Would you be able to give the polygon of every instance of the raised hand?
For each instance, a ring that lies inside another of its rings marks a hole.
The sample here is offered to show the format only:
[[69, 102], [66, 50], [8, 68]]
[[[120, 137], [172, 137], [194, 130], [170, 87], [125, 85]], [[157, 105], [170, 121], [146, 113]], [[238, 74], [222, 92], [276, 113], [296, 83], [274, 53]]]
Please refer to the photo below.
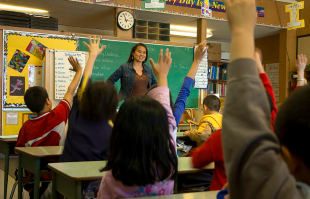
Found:
[[263, 68], [262, 61], [262, 53], [260, 49], [259, 48], [255, 48], [255, 53], [254, 58], [256, 62], [259, 74], [260, 73], [265, 73], [264, 66]]
[[106, 45], [104, 45], [100, 48], [99, 49], [100, 41], [100, 37], [95, 37], [94, 36], [93, 41], [89, 35], [89, 45], [85, 42], [82, 43], [88, 48], [90, 55], [94, 55], [97, 56], [105, 49]]
[[231, 31], [234, 32], [250, 31], [254, 31], [255, 24], [256, 20], [256, 15], [255, 0], [225, 0], [226, 10], [229, 23]]
[[77, 72], [80, 71], [82, 71], [82, 67], [78, 61], [78, 59], [71, 56], [69, 56], [68, 60], [72, 66], [74, 68], [70, 68], [69, 70]]
[[158, 61], [156, 65], [155, 64], [152, 58], [150, 59], [149, 60], [152, 66], [154, 74], [158, 79], [158, 86], [167, 86], [167, 78], [170, 68], [172, 62], [171, 53], [168, 48], [167, 48], [165, 52], [165, 55], [163, 59], [163, 51], [161, 48]]
[[206, 46], [206, 40], [204, 40], [204, 41], [200, 43], [198, 47], [196, 49], [194, 55], [194, 61], [198, 62], [199, 63], [201, 62], [204, 57], [206, 52], [207, 52], [208, 48], [208, 46]]
[[298, 58], [295, 62], [295, 66], [297, 70], [297, 72], [301, 72], [303, 73], [306, 67], [308, 60], [306, 56], [306, 55], [301, 54], [297, 56], [299, 57]]

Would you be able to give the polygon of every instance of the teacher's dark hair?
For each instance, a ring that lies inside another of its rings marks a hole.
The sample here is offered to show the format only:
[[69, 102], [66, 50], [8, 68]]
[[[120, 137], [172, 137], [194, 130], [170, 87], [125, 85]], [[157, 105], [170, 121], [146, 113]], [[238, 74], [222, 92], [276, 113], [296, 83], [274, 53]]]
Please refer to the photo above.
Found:
[[80, 104], [80, 111], [84, 118], [88, 120], [96, 121], [105, 120], [110, 120], [114, 121], [116, 114], [116, 109], [118, 105], [117, 94], [117, 92], [114, 87], [110, 84], [103, 81], [99, 81], [97, 82], [91, 83], [87, 85], [83, 94]]
[[115, 179], [120, 181], [127, 186], [145, 186], [159, 181], [163, 181], [176, 178], [177, 174], [178, 163], [174, 145], [173, 146], [172, 138], [169, 132], [168, 118], [167, 113], [162, 105], [157, 101], [147, 96], [135, 98], [130, 98], [123, 103], [116, 117], [111, 137], [110, 152], [106, 166], [100, 171], [112, 170], [112, 174]]
[[141, 43], [138, 43], [132, 47], [129, 57], [127, 63], [129, 63], [133, 61], [134, 60], [132, 54], [136, 51], [137, 47], [142, 46], [146, 49], [146, 57], [144, 61], [142, 62], [145, 63], [146, 63], [148, 59], [148, 49], [145, 44]]

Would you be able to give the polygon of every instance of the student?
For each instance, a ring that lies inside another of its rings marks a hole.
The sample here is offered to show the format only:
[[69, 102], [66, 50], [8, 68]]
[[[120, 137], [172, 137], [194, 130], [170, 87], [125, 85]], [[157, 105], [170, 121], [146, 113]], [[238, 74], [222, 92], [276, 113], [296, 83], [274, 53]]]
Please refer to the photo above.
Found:
[[[222, 140], [225, 164], [229, 185], [229, 190], [230, 198], [256, 199], [267, 198], [291, 199], [309, 198], [310, 189], [309, 185], [310, 167], [308, 154], [309, 126], [309, 108], [308, 104], [310, 95], [310, 86], [305, 86], [292, 93], [282, 105], [277, 115], [275, 125], [275, 132], [278, 136], [280, 141], [280, 146], [277, 138], [270, 128], [270, 113], [265, 92], [257, 73], [256, 64], [253, 58], [254, 50], [254, 30], [256, 18], [255, 0], [225, 0], [226, 9], [230, 27], [232, 33], [231, 50], [231, 63], [228, 67], [228, 91], [226, 99], [223, 119]], [[300, 182], [296, 184], [296, 180]]]
[[[33, 112], [39, 115], [30, 119], [25, 122], [21, 128], [19, 134], [17, 141], [16, 147], [26, 147], [49, 146], [59, 146], [63, 145], [65, 137], [65, 127], [69, 114], [74, 93], [76, 88], [78, 84], [82, 73], [82, 69], [80, 65], [75, 65], [72, 69], [68, 69], [76, 72], [76, 73], [66, 92], [62, 101], [52, 110], [52, 102], [49, 98], [48, 94], [45, 88], [38, 86], [30, 87], [26, 92], [24, 96], [24, 100], [28, 108]], [[33, 198], [33, 184], [27, 184], [23, 186], [29, 192], [30, 198]], [[40, 196], [44, 191], [49, 183], [42, 183], [42, 187], [40, 189]], [[28, 173], [27, 178], [28, 182], [31, 177]], [[68, 61], [75, 61], [71, 56]], [[41, 176], [45, 179], [51, 176]]]
[[194, 129], [193, 129], [189, 131], [185, 131], [183, 134], [187, 136], [192, 140], [197, 142], [197, 147], [201, 146], [208, 138], [212, 133], [212, 129], [216, 130], [222, 128], [222, 115], [218, 113], [220, 112], [221, 104], [220, 100], [217, 96], [213, 95], [209, 95], [204, 98], [203, 103], [203, 110], [204, 116], [200, 119], [198, 130]]
[[[89, 56], [83, 75], [77, 95], [73, 99], [73, 104], [71, 112], [69, 116], [69, 124], [63, 153], [60, 159], [61, 162], [93, 161], [101, 160], [105, 160], [108, 158], [109, 150], [109, 143], [113, 125], [112, 121], [116, 115], [116, 109], [118, 105], [117, 97], [117, 93], [113, 86], [103, 81], [91, 83], [91, 77], [93, 66], [97, 56], [102, 52], [105, 46], [99, 48], [100, 40], [99, 38], [92, 40], [89, 37], [89, 45], [84, 42], [84, 44], [89, 48]], [[75, 67], [79, 65], [78, 61], [71, 61], [71, 65]]]
[[[211, 182], [209, 190], [211, 191], [216, 190], [221, 190], [224, 185], [226, 184], [227, 180], [224, 164], [224, 161], [222, 145], [222, 135], [221, 128], [215, 132], [204, 142], [202, 146], [196, 149], [191, 153], [192, 159], [192, 163], [194, 167], [201, 168], [207, 165], [212, 162], [216, 163], [215, 164], [215, 168], [213, 173], [213, 177]], [[264, 71], [261, 61], [261, 52], [256, 48], [255, 56], [255, 60], [257, 64], [257, 68], [260, 74], [259, 75], [266, 91], [266, 94], [268, 98], [271, 115], [271, 118], [274, 118], [278, 108], [275, 107], [275, 99], [272, 87], [267, 75]], [[271, 126], [273, 130], [273, 119], [271, 121], [272, 125]]]
[[[207, 51], [208, 47], [206, 45], [206, 40], [202, 42], [201, 42], [197, 48], [194, 54], [194, 60], [190, 69], [186, 77], [185, 77], [174, 106], [173, 105], [172, 97], [170, 92], [170, 105], [174, 115], [176, 122], [176, 127], [173, 134], [174, 141], [176, 142], [177, 132], [177, 128], [178, 126], [183, 113], [184, 112], [187, 99], [190, 94], [190, 89], [194, 81], [194, 80], [198, 67], [204, 56]], [[157, 84], [149, 88], [148, 92], [153, 89], [157, 87]]]
[[158, 80], [158, 87], [149, 92], [148, 96], [144, 96], [139, 98], [131, 98], [125, 101], [120, 108], [115, 120], [115, 124], [112, 131], [110, 150], [111, 151], [106, 166], [101, 170], [106, 172], [102, 179], [98, 194], [98, 199], [113, 198], [128, 198], [161, 195], [168, 195], [173, 193], [174, 183], [174, 179], [176, 178], [178, 165], [176, 153], [173, 154], [175, 143], [171, 136], [176, 125], [175, 120], [170, 107], [169, 90], [167, 86], [167, 77], [170, 67], [172, 59], [168, 49], [167, 49], [163, 60], [163, 50], [160, 51], [159, 60], [155, 67], [154, 60], [150, 60], [154, 73]]

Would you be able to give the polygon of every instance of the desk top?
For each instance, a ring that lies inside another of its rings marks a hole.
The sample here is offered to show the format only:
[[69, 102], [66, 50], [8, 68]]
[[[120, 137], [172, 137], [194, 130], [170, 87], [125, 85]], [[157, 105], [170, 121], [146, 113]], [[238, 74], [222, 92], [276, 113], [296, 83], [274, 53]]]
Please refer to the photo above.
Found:
[[[75, 181], [96, 180], [100, 180], [104, 174], [104, 172], [100, 172], [99, 169], [103, 168], [105, 165], [107, 161], [88, 161], [86, 162], [77, 162], [55, 163], [49, 163], [48, 166], [50, 169], [56, 172], [61, 174], [66, 177]], [[178, 173], [180, 174], [195, 173], [200, 173], [198, 172], [213, 170], [214, 168], [214, 163], [212, 163], [201, 169], [199, 168], [193, 168], [191, 165], [191, 158], [189, 157], [180, 157], [182, 158], [178, 158], [179, 165], [178, 166]]]
[[[216, 199], [216, 197], [219, 191], [208, 191], [206, 192], [197, 192], [191, 193], [177, 194], [161, 196], [154, 196], [150, 198], [154, 199]], [[149, 199], [149, 197], [143, 197], [139, 199]]]
[[17, 138], [9, 138], [7, 139], [0, 139], [0, 142], [15, 143], [14, 142], [16, 143], [17, 142]]
[[22, 153], [28, 155], [32, 157], [41, 157], [39, 158], [48, 157], [58, 157], [61, 155], [62, 155], [63, 150], [63, 146], [46, 146], [42, 147], [14, 147], [16, 148], [14, 150], [18, 153]]
[[183, 132], [177, 132], [177, 138], [188, 137], [185, 135], [183, 135]]

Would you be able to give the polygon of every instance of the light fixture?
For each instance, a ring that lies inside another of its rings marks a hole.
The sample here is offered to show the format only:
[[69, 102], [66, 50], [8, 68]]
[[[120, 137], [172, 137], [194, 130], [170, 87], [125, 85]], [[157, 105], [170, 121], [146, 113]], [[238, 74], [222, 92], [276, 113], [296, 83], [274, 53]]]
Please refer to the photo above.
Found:
[[0, 10], [16, 11], [19, 11], [24, 12], [30, 14], [40, 14], [38, 13], [42, 14], [47, 13], [49, 12], [45, 10], [30, 8], [17, 6], [6, 5], [4, 4], [0, 4]]
[[[170, 25], [170, 35], [182, 36], [191, 37], [197, 37], [197, 28], [193, 27], [184, 26], [174, 25]], [[207, 32], [207, 33], [206, 37], [209, 38], [213, 36], [213, 35], [212, 31], [208, 29]]]

